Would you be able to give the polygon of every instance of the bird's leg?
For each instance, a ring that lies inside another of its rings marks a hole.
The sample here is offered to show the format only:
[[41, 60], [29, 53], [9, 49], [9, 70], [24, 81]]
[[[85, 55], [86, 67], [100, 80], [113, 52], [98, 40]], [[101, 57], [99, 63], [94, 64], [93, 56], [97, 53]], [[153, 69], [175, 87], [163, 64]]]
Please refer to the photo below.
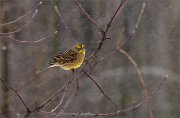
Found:
[[73, 69], [72, 68], [73, 76], [75, 75], [75, 70]]
[[79, 83], [78, 78], [76, 79], [77, 85], [77, 90], [79, 90]]

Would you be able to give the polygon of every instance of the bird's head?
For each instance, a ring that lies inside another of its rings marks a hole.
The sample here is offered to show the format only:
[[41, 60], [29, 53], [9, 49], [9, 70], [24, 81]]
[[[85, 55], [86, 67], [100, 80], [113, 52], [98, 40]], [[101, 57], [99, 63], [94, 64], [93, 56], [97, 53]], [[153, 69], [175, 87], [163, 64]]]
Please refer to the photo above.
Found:
[[85, 55], [85, 46], [83, 44], [79, 43], [75, 45], [74, 48], [75, 50], [84, 55]]

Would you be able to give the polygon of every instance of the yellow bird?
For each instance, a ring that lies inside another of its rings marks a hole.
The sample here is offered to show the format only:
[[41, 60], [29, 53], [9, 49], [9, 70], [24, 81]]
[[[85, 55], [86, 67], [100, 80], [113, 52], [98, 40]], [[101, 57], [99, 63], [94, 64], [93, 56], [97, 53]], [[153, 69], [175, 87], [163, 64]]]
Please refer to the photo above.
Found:
[[79, 68], [82, 64], [84, 60], [85, 56], [85, 51], [86, 53], [85, 46], [82, 44], [76, 44], [76, 45], [67, 51], [63, 53], [59, 53], [59, 54], [52, 57], [53, 61], [49, 63], [51, 67], [59, 66], [60, 67], [65, 70], [73, 70], [74, 72], [74, 69]]

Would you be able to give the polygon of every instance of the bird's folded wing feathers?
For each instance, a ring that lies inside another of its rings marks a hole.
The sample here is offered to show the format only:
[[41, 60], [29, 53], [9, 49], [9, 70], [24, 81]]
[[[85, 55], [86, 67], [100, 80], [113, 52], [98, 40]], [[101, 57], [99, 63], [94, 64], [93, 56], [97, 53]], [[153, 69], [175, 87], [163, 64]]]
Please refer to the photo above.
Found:
[[52, 57], [54, 61], [63, 61], [61, 62], [66, 61], [71, 61], [76, 59], [77, 57], [77, 52], [71, 49], [69, 50], [63, 54], [64, 53], [59, 53], [59, 54]]

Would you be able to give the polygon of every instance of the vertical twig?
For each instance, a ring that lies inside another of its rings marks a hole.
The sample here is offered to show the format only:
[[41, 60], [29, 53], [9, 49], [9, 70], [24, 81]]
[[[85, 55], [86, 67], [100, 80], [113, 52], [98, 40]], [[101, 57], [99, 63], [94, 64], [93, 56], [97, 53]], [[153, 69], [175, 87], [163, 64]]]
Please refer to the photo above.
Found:
[[102, 30], [104, 31], [100, 33], [102, 33], [102, 37], [100, 42], [96, 50], [89, 56], [88, 60], [91, 60], [92, 58], [92, 57], [96, 56], [96, 55], [101, 49], [105, 40], [107, 39], [107, 34], [114, 20], [118, 13], [122, 11], [122, 10], [126, 4], [128, 0], [122, 0], [115, 12], [112, 16], [109, 22], [108, 22], [105, 30]]
[[[136, 32], [139, 25], [141, 19], [144, 12], [145, 6], [145, 1], [142, 5], [142, 7], [136, 23], [135, 26], [135, 27], [127, 40], [122, 44], [120, 45], [122, 46], [117, 46], [116, 44], [117, 50], [117, 51], [123, 54], [134, 66], [139, 77], [138, 78], [143, 88], [145, 88], [144, 93], [144, 95], [147, 99], [148, 97], [148, 91], [145, 84], [142, 74], [137, 64], [129, 54], [120, 48], [123, 46], [130, 40], [131, 40], [134, 35]], [[150, 118], [154, 118], [154, 115], [152, 109], [151, 101], [147, 101], [148, 109], [150, 117]]]
[[[117, 48], [118, 52], [122, 54], [132, 63], [135, 68], [136, 71], [138, 75], [138, 79], [140, 82], [144, 90], [144, 95], [146, 99], [147, 99], [149, 95], [148, 96], [148, 91], [145, 84], [142, 73], [141, 72], [137, 64], [129, 54], [123, 50], [118, 47]], [[154, 117], [152, 110], [151, 102], [149, 101], [147, 101], [148, 108], [149, 114], [151, 118], [155, 118]]]
[[55, 11], [58, 15], [62, 22], [64, 26], [71, 36], [71, 39], [75, 45], [77, 43], [76, 40], [75, 40], [73, 35], [68, 26], [63, 18], [63, 17], [60, 12], [57, 6], [54, 6]]
[[145, 2], [142, 4], [142, 7], [138, 17], [137, 21], [133, 30], [132, 33], [131, 33], [126, 41], [120, 45], [120, 49], [121, 48], [130, 41], [136, 32], [139, 26], [139, 24], [143, 15], [145, 8], [146, 5]]
[[77, 92], [77, 90], [74, 91], [74, 92], [68, 99], [62, 107], [61, 109], [60, 107], [60, 111], [57, 113], [56, 117], [61, 117], [59, 115], [63, 112], [64, 112], [65, 109], [69, 106]]
[[119, 11], [120, 13], [126, 4], [128, 0], [122, 0], [115, 12], [108, 23], [106, 27], [105, 33], [106, 31], [106, 34], [109, 30], [113, 21], [117, 15]]
[[51, 110], [51, 112], [55, 112], [62, 104], [64, 100], [67, 93], [67, 88], [68, 90], [67, 85], [64, 90], [63, 94], [60, 101], [58, 105], [56, 105], [56, 107]]

